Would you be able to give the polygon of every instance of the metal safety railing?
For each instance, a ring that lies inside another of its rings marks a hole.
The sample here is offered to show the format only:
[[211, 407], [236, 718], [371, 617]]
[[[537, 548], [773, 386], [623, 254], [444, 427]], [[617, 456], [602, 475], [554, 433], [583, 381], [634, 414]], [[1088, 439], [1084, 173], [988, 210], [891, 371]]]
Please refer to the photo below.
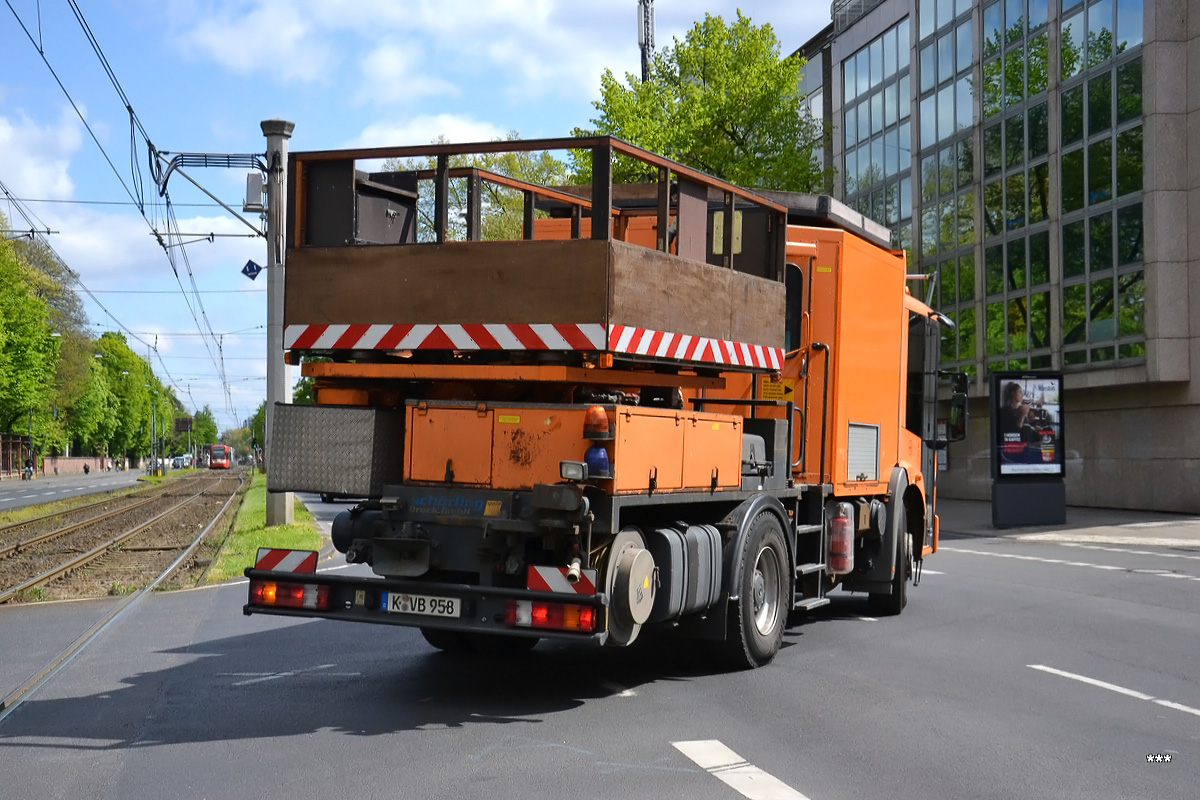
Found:
[[841, 33], [859, 19], [881, 4], [882, 0], [834, 0], [831, 5], [831, 13], [836, 33]]

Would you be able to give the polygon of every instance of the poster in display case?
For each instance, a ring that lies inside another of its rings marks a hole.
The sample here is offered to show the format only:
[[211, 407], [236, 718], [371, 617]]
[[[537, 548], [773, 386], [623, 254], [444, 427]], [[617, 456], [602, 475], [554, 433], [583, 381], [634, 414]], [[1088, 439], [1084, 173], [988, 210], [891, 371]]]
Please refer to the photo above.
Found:
[[993, 460], [996, 478], [1015, 477], [1040, 477], [1063, 478], [1065, 474], [1065, 458], [1062, 401], [1062, 373], [1038, 372], [993, 372], [992, 394], [993, 432]]

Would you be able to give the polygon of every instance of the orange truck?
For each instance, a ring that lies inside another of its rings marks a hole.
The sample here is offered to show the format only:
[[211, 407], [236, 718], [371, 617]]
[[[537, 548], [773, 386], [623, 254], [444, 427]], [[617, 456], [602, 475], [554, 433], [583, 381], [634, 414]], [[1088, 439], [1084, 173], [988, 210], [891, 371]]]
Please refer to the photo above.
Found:
[[[264, 549], [251, 569], [247, 612], [413, 626], [437, 649], [496, 652], [526, 649], [545, 638], [624, 647], [642, 635], [672, 634], [709, 640], [727, 663], [757, 668], [775, 657], [792, 612], [820, 607], [835, 588], [864, 593], [874, 614], [899, 614], [925, 557], [937, 550], [936, 450], [965, 436], [965, 377], [939, 373], [940, 326], [952, 324], [910, 292], [904, 254], [888, 248], [888, 232], [828, 197], [747, 191], [610, 137], [292, 153], [289, 158], [283, 351], [314, 383], [315, 404], [275, 406], [267, 489], [362, 498], [333, 521], [332, 545], [360, 570], [318, 573], [314, 554]], [[473, 166], [475, 155], [569, 150], [591, 157], [591, 184], [544, 188]], [[369, 174], [357, 164], [394, 158], [421, 168]], [[938, 388], [949, 377], [947, 412], [939, 419]], [[614, 184], [613, 172], [638, 175], [641, 183]]]

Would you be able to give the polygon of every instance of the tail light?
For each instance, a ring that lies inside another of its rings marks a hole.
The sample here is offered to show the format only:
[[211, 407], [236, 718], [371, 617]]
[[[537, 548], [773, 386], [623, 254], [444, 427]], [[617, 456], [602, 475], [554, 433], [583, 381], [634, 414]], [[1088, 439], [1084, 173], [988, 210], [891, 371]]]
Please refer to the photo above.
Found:
[[505, 623], [510, 626], [583, 632], [590, 633], [596, 630], [597, 609], [590, 606], [570, 604], [546, 603], [524, 600], [511, 600], [506, 603]]
[[318, 610], [329, 610], [329, 588], [323, 585], [291, 583], [283, 583], [253, 579], [250, 583], [249, 604], [270, 607], [299, 608]]
[[829, 523], [829, 541], [827, 565], [827, 571], [831, 574], [846, 574], [854, 570], [854, 531], [848, 508], [843, 504], [839, 504], [834, 516]]

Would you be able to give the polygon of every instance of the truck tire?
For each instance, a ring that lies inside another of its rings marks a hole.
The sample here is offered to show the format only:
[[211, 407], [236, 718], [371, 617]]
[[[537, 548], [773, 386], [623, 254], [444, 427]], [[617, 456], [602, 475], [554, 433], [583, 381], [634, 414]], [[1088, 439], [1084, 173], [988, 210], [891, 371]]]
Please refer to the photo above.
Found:
[[470, 650], [481, 655], [498, 656], [505, 657], [525, 654], [532, 650], [539, 641], [537, 637], [527, 637], [511, 636], [483, 633], [466, 633], [461, 634]]
[[907, 529], [905, 508], [902, 503], [897, 503], [897, 522], [898, 534], [890, 592], [868, 593], [868, 608], [875, 616], [895, 616], [900, 614], [907, 605], [908, 566], [909, 562], [911, 537]]
[[469, 648], [468, 643], [461, 632], [421, 627], [419, 631], [427, 643], [437, 649], [451, 653], [465, 653]]
[[752, 522], [742, 542], [741, 551], [735, 555], [739, 562], [736, 574], [740, 574], [740, 585], [735, 587], [740, 597], [726, 641], [727, 653], [735, 665], [741, 668], [756, 668], [768, 664], [780, 649], [789, 608], [788, 553], [780, 523], [772, 513], [760, 513]]

